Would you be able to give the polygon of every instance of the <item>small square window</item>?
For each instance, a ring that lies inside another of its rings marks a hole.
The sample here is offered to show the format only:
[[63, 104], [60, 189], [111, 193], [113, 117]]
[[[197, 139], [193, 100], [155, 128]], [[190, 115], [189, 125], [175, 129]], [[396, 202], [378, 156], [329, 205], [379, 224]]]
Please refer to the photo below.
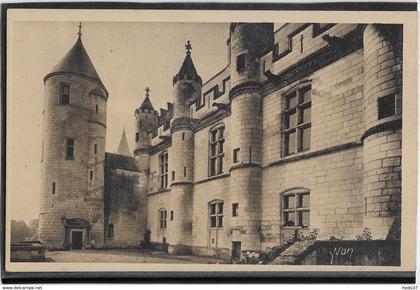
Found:
[[239, 204], [237, 203], [233, 203], [232, 206], [232, 215], [233, 217], [237, 217], [238, 215], [239, 208]]
[[295, 226], [295, 212], [286, 212], [284, 215], [284, 225], [287, 226]]
[[378, 98], [378, 120], [395, 115], [395, 94], [391, 94], [383, 97]]
[[244, 70], [246, 65], [246, 54], [242, 54], [237, 56], [237, 60], [236, 64], [237, 66], [237, 70], [238, 72]]

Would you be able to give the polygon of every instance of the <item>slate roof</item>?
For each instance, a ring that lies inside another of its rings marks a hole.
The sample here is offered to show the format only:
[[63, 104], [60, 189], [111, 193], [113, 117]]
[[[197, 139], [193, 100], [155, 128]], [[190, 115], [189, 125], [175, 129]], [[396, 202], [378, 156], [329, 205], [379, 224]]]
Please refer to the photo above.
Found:
[[140, 109], [145, 109], [154, 110], [154, 108], [150, 100], [149, 96], [146, 96], [143, 102], [140, 107]]
[[108, 169], [121, 169], [131, 171], [138, 171], [138, 166], [137, 168], [136, 160], [132, 157], [111, 153], [106, 152], [105, 155], [105, 167]]
[[192, 80], [197, 80], [200, 82], [202, 82], [201, 78], [198, 74], [193, 63], [190, 53], [187, 53], [185, 58], [178, 73], [175, 77], [176, 78], [182, 79], [186, 76], [187, 79]]
[[61, 73], [71, 73], [84, 76], [95, 81], [105, 88], [93, 64], [84, 47], [80, 36], [74, 45], [68, 52], [46, 77], [45, 75], [44, 81], [50, 76], [54, 74]]

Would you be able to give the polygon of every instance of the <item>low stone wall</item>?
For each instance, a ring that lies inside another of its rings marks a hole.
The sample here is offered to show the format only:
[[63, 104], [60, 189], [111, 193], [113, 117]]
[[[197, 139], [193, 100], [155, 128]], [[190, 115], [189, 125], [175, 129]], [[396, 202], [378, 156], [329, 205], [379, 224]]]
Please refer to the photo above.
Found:
[[11, 262], [45, 262], [45, 246], [41, 242], [35, 241], [30, 241], [28, 242], [19, 242], [11, 244]]
[[272, 264], [285, 265], [351, 265], [374, 266], [400, 266], [400, 240], [335, 240], [333, 241], [307, 241], [297, 242], [291, 246], [278, 257], [274, 260]]
[[199, 247], [193, 246], [192, 249], [192, 254], [197, 256], [214, 257], [224, 259], [230, 258], [230, 250], [226, 248], [217, 248]]
[[358, 241], [347, 240], [345, 241], [317, 241], [313, 246], [313, 251], [303, 259], [301, 264], [332, 265], [352, 265], [375, 266], [400, 266], [400, 241], [396, 240], [376, 240]]

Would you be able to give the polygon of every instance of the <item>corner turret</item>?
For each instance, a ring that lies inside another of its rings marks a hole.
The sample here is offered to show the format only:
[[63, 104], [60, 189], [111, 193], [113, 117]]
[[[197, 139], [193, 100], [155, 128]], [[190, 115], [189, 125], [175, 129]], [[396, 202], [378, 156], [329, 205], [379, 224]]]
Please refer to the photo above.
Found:
[[178, 73], [174, 76], [173, 80], [174, 92], [174, 120], [178, 118], [186, 117], [190, 117], [190, 111], [189, 106], [201, 97], [202, 78], [198, 74], [196, 70], [191, 57], [191, 53], [192, 47], [190, 41], [187, 41], [186, 48], [186, 55], [184, 60]]
[[[134, 155], [136, 158], [140, 158], [140, 155], [145, 155], [149, 156], [149, 149], [150, 141], [149, 132], [157, 128], [159, 116], [158, 112], [154, 108], [151, 102], [149, 96], [150, 90], [148, 87], [145, 89], [146, 93], [145, 98], [143, 102], [139, 108], [135, 110], [135, 142]], [[139, 170], [148, 170], [149, 162], [149, 158], [144, 157], [146, 158], [139, 163]]]

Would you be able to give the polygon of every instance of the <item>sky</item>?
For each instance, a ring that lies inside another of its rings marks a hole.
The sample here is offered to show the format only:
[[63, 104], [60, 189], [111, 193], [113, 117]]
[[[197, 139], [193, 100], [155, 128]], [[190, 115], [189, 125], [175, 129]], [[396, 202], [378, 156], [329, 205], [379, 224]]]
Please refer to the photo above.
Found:
[[[192, 57], [196, 68], [204, 82], [224, 68], [227, 62], [227, 48], [226, 43], [229, 33], [229, 23], [176, 23], [114, 22], [83, 22], [82, 27], [82, 41], [97, 71], [109, 93], [107, 108], [107, 133], [106, 148], [107, 152], [116, 152], [124, 127], [127, 134], [130, 150], [133, 150], [134, 111], [141, 103], [145, 94], [145, 86], [151, 87], [150, 97], [155, 109], [166, 108], [166, 102], [172, 101], [172, 78], [178, 71], [185, 56], [185, 41], [190, 40], [192, 44]], [[10, 194], [10, 210], [12, 219], [29, 221], [38, 217], [39, 209], [42, 130], [42, 117], [44, 88], [43, 79], [64, 56], [77, 40], [78, 22], [32, 22], [20, 21], [12, 24], [8, 52], [8, 76], [11, 85], [7, 87], [7, 159], [6, 176], [10, 181], [7, 194]]]

